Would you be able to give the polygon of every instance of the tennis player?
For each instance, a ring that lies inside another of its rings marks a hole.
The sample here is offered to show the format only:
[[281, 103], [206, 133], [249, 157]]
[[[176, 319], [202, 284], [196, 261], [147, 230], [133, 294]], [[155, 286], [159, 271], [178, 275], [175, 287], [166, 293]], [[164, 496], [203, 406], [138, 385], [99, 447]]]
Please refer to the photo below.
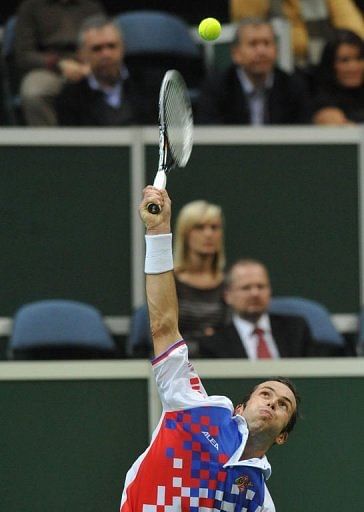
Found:
[[[145, 264], [147, 297], [155, 354], [152, 364], [163, 408], [162, 416], [148, 448], [135, 462], [127, 473], [121, 504], [120, 512], [274, 512], [275, 508], [265, 483], [272, 471], [265, 454], [273, 444], [284, 445], [296, 421], [298, 397], [292, 384], [286, 379], [269, 380], [259, 384], [234, 408], [230, 400], [223, 396], [208, 396], [188, 357], [188, 349], [178, 330], [178, 307], [173, 274], [171, 219], [171, 202], [166, 191], [149, 186], [144, 189], [139, 213], [146, 226], [146, 253]], [[147, 207], [148, 203], [159, 204], [162, 209], [160, 214], [154, 215], [149, 213]]]

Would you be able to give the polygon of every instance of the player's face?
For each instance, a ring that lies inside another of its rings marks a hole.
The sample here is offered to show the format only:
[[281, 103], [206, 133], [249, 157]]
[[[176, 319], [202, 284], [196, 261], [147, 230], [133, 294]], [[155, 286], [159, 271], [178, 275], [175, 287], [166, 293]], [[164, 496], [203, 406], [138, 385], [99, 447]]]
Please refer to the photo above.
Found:
[[289, 421], [297, 406], [294, 394], [285, 384], [275, 381], [267, 381], [260, 384], [253, 392], [245, 407], [241, 405], [237, 407], [236, 412], [241, 415], [246, 419], [250, 433], [253, 435], [265, 432], [267, 440], [271, 439], [272, 443], [283, 444], [287, 439], [287, 433], [283, 432]]
[[256, 321], [261, 315], [267, 311], [271, 296], [271, 289], [268, 276], [265, 268], [258, 264], [254, 263], [249, 263], [242, 265], [236, 265], [232, 270], [232, 280], [231, 284], [225, 293], [225, 300], [231, 306], [233, 310], [243, 318], [252, 321]]
[[188, 247], [190, 252], [203, 256], [207, 256], [216, 254], [220, 250], [222, 241], [222, 223], [220, 218], [216, 217], [214, 218], [202, 219], [194, 225], [188, 235]]
[[232, 51], [232, 58], [234, 63], [244, 69], [248, 75], [252, 77], [263, 78], [267, 76], [272, 70], [276, 61], [277, 53], [276, 45], [274, 35], [270, 25], [264, 24], [258, 26], [250, 25], [245, 26], [241, 31], [239, 44], [234, 47]]
[[337, 80], [342, 86], [350, 88], [359, 87], [363, 84], [364, 78], [364, 59], [361, 57], [359, 48], [353, 45], [343, 44], [339, 46], [337, 51], [334, 65], [336, 73]]
[[123, 45], [119, 34], [116, 28], [107, 25], [101, 28], [89, 29], [84, 35], [84, 42], [82, 52], [82, 56], [85, 62], [89, 63], [92, 71], [96, 77], [100, 81], [112, 84], [116, 82], [120, 75], [120, 68], [123, 56]]

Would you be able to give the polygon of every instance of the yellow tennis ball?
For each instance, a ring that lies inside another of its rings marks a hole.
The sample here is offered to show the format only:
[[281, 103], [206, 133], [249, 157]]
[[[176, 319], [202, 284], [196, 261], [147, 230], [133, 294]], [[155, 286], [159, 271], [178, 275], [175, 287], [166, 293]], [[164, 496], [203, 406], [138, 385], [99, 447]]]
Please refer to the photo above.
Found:
[[221, 25], [219, 21], [217, 19], [213, 18], [204, 18], [199, 25], [198, 31], [200, 36], [205, 40], [214, 40], [218, 38], [220, 36], [221, 32]]

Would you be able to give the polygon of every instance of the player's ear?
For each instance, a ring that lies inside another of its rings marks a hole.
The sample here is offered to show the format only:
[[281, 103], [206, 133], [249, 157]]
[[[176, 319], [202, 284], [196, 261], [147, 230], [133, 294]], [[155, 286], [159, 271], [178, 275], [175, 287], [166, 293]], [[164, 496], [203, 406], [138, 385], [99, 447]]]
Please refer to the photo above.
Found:
[[235, 416], [237, 414], [241, 414], [243, 412], [244, 408], [243, 404], [239, 404], [235, 406], [234, 412]]
[[282, 432], [276, 437], [275, 442], [278, 445], [282, 445], [286, 443], [288, 439], [288, 432], [284, 431], [286, 432]]

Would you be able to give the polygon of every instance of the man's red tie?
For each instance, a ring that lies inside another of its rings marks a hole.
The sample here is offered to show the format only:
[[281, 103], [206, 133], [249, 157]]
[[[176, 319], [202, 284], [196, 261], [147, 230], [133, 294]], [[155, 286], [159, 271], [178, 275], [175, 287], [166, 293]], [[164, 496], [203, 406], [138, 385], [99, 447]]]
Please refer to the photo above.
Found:
[[254, 330], [254, 334], [256, 334], [258, 338], [257, 351], [257, 358], [260, 359], [268, 359], [272, 358], [272, 356], [267, 344], [267, 342], [264, 336], [264, 330], [260, 328], [256, 327]]

